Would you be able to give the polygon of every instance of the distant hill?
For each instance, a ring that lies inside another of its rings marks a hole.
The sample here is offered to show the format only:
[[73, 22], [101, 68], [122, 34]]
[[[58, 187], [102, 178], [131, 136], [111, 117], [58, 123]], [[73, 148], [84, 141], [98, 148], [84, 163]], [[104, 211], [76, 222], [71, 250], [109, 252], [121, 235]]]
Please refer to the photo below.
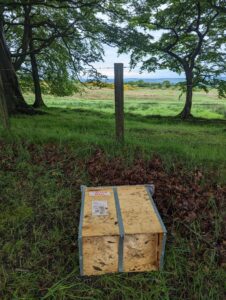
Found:
[[[157, 83], [162, 83], [164, 81], [168, 81], [172, 84], [176, 84], [176, 83], [185, 81], [185, 78], [154, 78], [142, 78], [136, 77], [138, 78], [124, 78], [124, 82], [128, 82], [135, 81], [143, 80], [144, 82]], [[108, 78], [106, 81], [106, 82], [111, 83], [115, 82], [113, 78]], [[226, 77], [222, 77], [220, 78], [226, 81]]]

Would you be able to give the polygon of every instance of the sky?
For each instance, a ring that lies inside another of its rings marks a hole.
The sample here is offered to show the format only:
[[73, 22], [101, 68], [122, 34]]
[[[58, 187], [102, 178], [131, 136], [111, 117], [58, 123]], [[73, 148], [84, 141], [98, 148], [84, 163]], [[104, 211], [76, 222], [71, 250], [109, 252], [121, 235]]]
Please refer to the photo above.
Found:
[[[104, 46], [105, 53], [104, 62], [99, 62], [94, 64], [94, 65], [98, 70], [98, 71], [104, 75], [108, 76], [108, 78], [113, 78], [114, 74], [114, 63], [123, 63], [125, 68], [129, 66], [130, 57], [129, 54], [123, 54], [119, 56], [118, 56], [117, 52], [117, 48], [110, 47], [108, 46]], [[124, 77], [127, 78], [159, 78], [177, 78], [184, 77], [184, 76], [170, 71], [168, 70], [158, 70], [155, 72], [150, 73], [144, 72], [140, 73], [139, 67], [135, 69], [130, 71], [129, 69], [124, 69]]]
[[[104, 75], [105, 75], [110, 79], [114, 78], [114, 63], [123, 63], [124, 67], [128, 67], [129, 67], [130, 58], [130, 54], [126, 54], [118, 55], [117, 52], [117, 48], [109, 47], [111, 46], [104, 45], [105, 56], [104, 57], [104, 61], [95, 63], [94, 66], [98, 71]], [[178, 74], [169, 70], [157, 70], [154, 72], [149, 73], [145, 71], [141, 73], [138, 66], [137, 68], [130, 71], [130, 69], [129, 68], [125, 68], [124, 70], [124, 78], [132, 78], [149, 79], [147, 78], [153, 79], [168, 78], [166, 79], [175, 78], [185, 78], [185, 74]], [[162, 35], [164, 31], [165, 30], [160, 30], [156, 31], [150, 30], [149, 32], [153, 37], [153, 41], [157, 41]], [[101, 17], [106, 21], [106, 18], [103, 14]]]
[[[104, 49], [105, 53], [104, 62], [99, 62], [94, 64], [94, 65], [98, 70], [101, 73], [111, 79], [114, 77], [114, 63], [123, 63], [125, 67], [129, 67], [130, 55], [128, 54], [117, 55], [117, 48], [109, 47], [111, 46], [104, 45]], [[124, 70], [124, 77], [127, 78], [149, 78], [153, 79], [164, 78], [184, 78], [184, 74], [180, 75], [176, 73], [172, 72], [168, 70], [158, 70], [155, 72], [150, 73], [144, 72], [140, 73], [139, 67], [131, 71], [127, 68], [125, 69]], [[156, 31], [150, 30], [149, 32], [153, 37], [153, 41], [157, 41], [162, 35], [164, 31], [165, 30], [160, 30]], [[101, 16], [106, 22], [106, 17], [105, 15], [101, 15]]]

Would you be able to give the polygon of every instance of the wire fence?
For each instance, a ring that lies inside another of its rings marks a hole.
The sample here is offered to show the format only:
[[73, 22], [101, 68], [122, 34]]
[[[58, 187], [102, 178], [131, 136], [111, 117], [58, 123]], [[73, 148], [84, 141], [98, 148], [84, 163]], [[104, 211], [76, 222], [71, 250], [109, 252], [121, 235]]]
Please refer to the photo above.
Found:
[[[92, 67], [88, 68], [82, 68], [82, 70], [89, 70], [93, 69], [98, 70], [114, 70], [114, 67]], [[139, 70], [141, 70], [139, 69], [143, 66], [139, 66], [135, 68], [131, 68], [130, 66], [123, 66], [123, 70], [124, 69]], [[0, 71], [10, 71], [15, 70], [14, 68], [0, 68]]]
[[[114, 70], [114, 66], [112, 67], [94, 67], [94, 69], [99, 70]], [[138, 66], [134, 68], [133, 68], [129, 66], [123, 66], [123, 70], [124, 69], [139, 70], [141, 70], [139, 69], [143, 66]], [[82, 70], [90, 70], [90, 68], [85, 68]]]

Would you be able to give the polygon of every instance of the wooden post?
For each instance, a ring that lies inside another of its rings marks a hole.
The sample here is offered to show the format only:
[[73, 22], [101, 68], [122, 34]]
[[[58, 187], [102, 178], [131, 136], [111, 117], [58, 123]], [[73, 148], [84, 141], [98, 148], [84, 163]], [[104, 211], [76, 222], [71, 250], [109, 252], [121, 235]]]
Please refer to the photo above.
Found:
[[9, 122], [9, 118], [8, 111], [4, 95], [3, 89], [3, 85], [1, 75], [0, 73], [0, 117], [2, 120], [3, 126], [5, 129], [9, 130], [10, 126]]
[[117, 141], [123, 143], [124, 141], [124, 95], [123, 76], [123, 64], [121, 63], [115, 63], [114, 66], [114, 71], [115, 79], [114, 77], [115, 89], [115, 111], [116, 131], [116, 137]]

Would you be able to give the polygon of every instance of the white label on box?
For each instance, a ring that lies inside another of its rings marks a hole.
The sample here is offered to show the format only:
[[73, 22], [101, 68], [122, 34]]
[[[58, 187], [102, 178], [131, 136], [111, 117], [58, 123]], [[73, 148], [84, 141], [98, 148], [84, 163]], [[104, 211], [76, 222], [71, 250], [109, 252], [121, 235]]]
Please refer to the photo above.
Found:
[[89, 192], [89, 196], [109, 196], [112, 194], [110, 192], [102, 191], [98, 190], [100, 191], [93, 191]]
[[108, 205], [107, 201], [92, 201], [92, 215], [97, 216], [104, 216], [108, 215]]

